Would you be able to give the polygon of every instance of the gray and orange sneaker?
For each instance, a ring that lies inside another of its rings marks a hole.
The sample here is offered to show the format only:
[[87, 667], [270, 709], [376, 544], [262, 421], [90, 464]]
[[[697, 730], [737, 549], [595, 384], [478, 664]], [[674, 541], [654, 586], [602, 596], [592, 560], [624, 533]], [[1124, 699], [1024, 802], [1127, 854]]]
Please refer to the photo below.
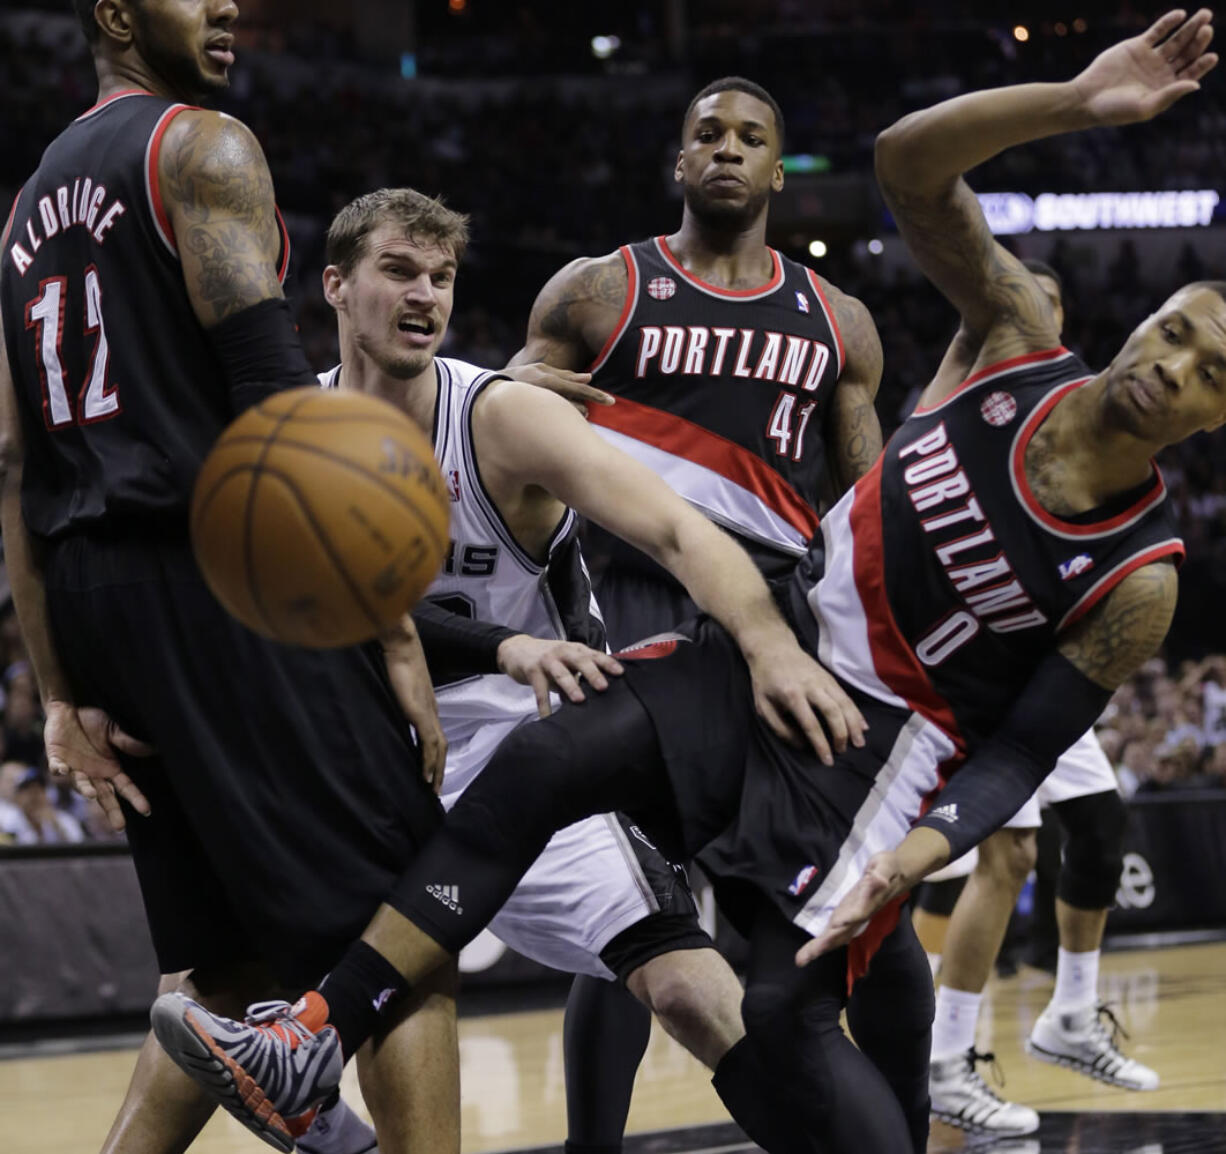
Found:
[[257, 1003], [249, 1007], [247, 1021], [239, 1022], [216, 1015], [180, 993], [159, 996], [151, 1011], [152, 1028], [163, 1048], [176, 1064], [217, 1102], [270, 1145], [286, 1154], [294, 1150], [296, 1141], [310, 1127], [319, 1106], [339, 1085], [344, 1063], [337, 1031], [327, 1023], [327, 1002], [313, 990], [293, 1005], [282, 1001]]

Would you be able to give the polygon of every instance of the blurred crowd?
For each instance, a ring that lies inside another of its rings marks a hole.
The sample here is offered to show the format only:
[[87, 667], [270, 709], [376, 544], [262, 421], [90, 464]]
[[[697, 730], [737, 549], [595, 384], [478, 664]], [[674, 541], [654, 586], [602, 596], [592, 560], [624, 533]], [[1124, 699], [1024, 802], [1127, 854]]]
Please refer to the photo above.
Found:
[[[1026, 27], [971, 0], [936, 0], [920, 7], [891, 0], [835, 0], [817, 7], [794, 0], [715, 0], [690, 7], [685, 35], [664, 16], [668, 6], [639, 2], [576, 6], [548, 3], [418, 6], [420, 44], [407, 80], [403, 59], [365, 52], [349, 30], [292, 22], [240, 24], [242, 60], [219, 106], [250, 124], [266, 151], [294, 242], [301, 332], [317, 369], [336, 359], [335, 323], [319, 289], [324, 231], [333, 213], [355, 195], [381, 185], [411, 184], [472, 215], [474, 240], [465, 264], [445, 353], [496, 367], [519, 349], [530, 305], [544, 280], [568, 260], [676, 227], [681, 209], [672, 175], [682, 111], [693, 89], [731, 71], [764, 81], [786, 111], [788, 153], [819, 157], [832, 173], [870, 173], [874, 134], [906, 111], [969, 88], [1069, 76], [1102, 46], [1145, 26], [1151, 13], [1127, 0], [1086, 6], [1088, 18], [1066, 22], [1042, 3], [1018, 7]], [[1179, 609], [1164, 660], [1153, 662], [1116, 695], [1100, 728], [1126, 792], [1226, 785], [1226, 657], [1226, 616], [1218, 612], [1226, 591], [1226, 433], [1202, 435], [1163, 455], [1163, 470], [1188, 548]], [[1226, 166], [1226, 85], [1215, 84], [1149, 126], [1097, 131], [1013, 151], [975, 172], [976, 188], [1029, 192], [1216, 187]], [[0, 213], [57, 132], [94, 100], [95, 84], [85, 45], [65, 0], [29, 0], [27, 15], [6, 4], [0, 31]], [[111, 836], [95, 807], [47, 780], [43, 767], [40, 706], [11, 609], [0, 618], [0, 844], [60, 844]], [[887, 434], [905, 417], [954, 330], [956, 317], [931, 286], [907, 267], [886, 263], [846, 235], [834, 240], [818, 271], [867, 304], [880, 330], [886, 358], [878, 409]], [[1104, 365], [1139, 318], [1181, 282], [1222, 273], [1185, 244], [1164, 283], [1142, 274], [1137, 252], [1125, 240], [1108, 260], [1072, 236], [1044, 255], [1065, 280], [1066, 343], [1095, 368]], [[593, 52], [590, 23], [596, 11], [617, 43], [604, 58]], [[809, 237], [784, 233], [771, 241], [803, 261]], [[889, 226], [882, 207], [872, 204], [864, 236]]]

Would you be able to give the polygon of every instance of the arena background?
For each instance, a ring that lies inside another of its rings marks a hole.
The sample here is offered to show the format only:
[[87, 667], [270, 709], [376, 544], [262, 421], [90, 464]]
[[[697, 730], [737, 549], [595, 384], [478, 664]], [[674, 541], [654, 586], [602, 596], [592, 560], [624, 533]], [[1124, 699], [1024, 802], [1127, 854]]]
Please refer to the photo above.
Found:
[[[890, 3], [875, 0], [769, 0], [510, 3], [505, 0], [361, 0], [244, 0], [233, 86], [219, 105], [248, 123], [264, 145], [293, 240], [301, 329], [317, 369], [335, 360], [334, 323], [319, 291], [323, 232], [332, 213], [356, 194], [383, 185], [410, 184], [472, 215], [474, 240], [461, 272], [448, 354], [497, 367], [519, 348], [529, 306], [544, 279], [569, 259], [677, 227], [681, 203], [671, 176], [682, 114], [691, 93], [710, 79], [735, 72], [767, 85], [787, 115], [787, 183], [771, 208], [771, 243], [866, 301], [880, 330], [887, 360], [877, 408], [887, 433], [902, 419], [953, 331], [953, 312], [912, 268], [876, 192], [870, 166], [875, 133], [907, 110], [972, 87], [1070, 76], [1100, 48], [1145, 26], [1160, 9], [1136, 3]], [[1100, 367], [1136, 322], [1181, 282], [1226, 272], [1226, 207], [1219, 202], [1226, 162], [1226, 80], [1218, 76], [1154, 125], [1087, 133], [1016, 150], [971, 175], [1018, 255], [1048, 260], [1065, 278], [1066, 344]], [[1115, 700], [1101, 728], [1134, 814], [1128, 865], [1111, 928], [1116, 935], [1155, 931], [1220, 932], [1226, 925], [1226, 660], [1226, 470], [1222, 434], [1194, 438], [1161, 462], [1188, 546], [1177, 618], [1165, 652]], [[0, 798], [0, 1021], [0, 1032], [48, 1032], [66, 1021], [142, 1012], [156, 979], [130, 867], [124, 852], [80, 799], [43, 791], [38, 700], [6, 597], [0, 636], [4, 722]], [[0, 206], [6, 208], [50, 139], [94, 99], [93, 71], [67, 0], [40, 4], [8, 0], [0, 19]], [[469, 983], [540, 980], [541, 971], [486, 944], [468, 954]]]

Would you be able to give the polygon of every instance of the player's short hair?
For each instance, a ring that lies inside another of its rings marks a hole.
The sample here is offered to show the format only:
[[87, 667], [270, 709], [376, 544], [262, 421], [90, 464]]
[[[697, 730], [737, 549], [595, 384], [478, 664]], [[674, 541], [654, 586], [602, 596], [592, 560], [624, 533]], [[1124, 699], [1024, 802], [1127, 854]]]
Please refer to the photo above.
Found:
[[769, 106], [772, 112], [781, 148], [784, 137], [784, 118], [780, 106], [771, 94], [761, 86], [751, 80], [737, 76], [727, 76], [711, 82], [701, 89], [691, 100], [683, 118], [683, 126], [687, 123], [697, 104], [708, 96], [727, 91], [736, 91], [745, 93], [759, 100]]
[[430, 197], [411, 188], [386, 188], [365, 194], [352, 201], [338, 212], [328, 229], [325, 247], [325, 262], [336, 267], [347, 277], [365, 254], [367, 236], [385, 222], [402, 226], [406, 235], [416, 241], [424, 240], [450, 247], [457, 262], [462, 260], [469, 238], [469, 217], [446, 207], [442, 200]]
[[1054, 281], [1061, 294], [1063, 293], [1063, 284], [1062, 277], [1054, 268], [1042, 261], [1035, 259], [1024, 259], [1021, 264], [1034, 275], [1048, 278]]
[[100, 30], [95, 17], [95, 9], [97, 0], [72, 0], [72, 6], [87, 41], [91, 46], [97, 44], [100, 38]]

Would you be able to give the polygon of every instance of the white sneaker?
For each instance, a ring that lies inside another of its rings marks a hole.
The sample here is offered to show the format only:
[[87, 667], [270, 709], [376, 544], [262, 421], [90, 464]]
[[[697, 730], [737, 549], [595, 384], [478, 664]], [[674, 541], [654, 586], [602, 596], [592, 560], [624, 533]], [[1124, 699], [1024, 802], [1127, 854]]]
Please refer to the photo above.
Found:
[[1155, 1071], [1123, 1055], [1115, 1043], [1119, 1034], [1128, 1037], [1107, 1005], [1089, 1006], [1078, 1010], [1062, 1011], [1049, 1004], [1036, 1022], [1025, 1044], [1026, 1052], [1043, 1061], [1064, 1066], [1106, 1083], [1133, 1090], [1154, 1090], [1161, 1080]]
[[310, 1127], [302, 1137], [297, 1140], [297, 1150], [304, 1154], [378, 1154], [376, 1132], [348, 1106], [338, 1095], [334, 1101], [321, 1106]]
[[1023, 1135], [1035, 1132], [1039, 1126], [1039, 1116], [1033, 1109], [1004, 1100], [990, 1088], [976, 1070], [976, 1064], [981, 1061], [995, 1063], [994, 1055], [977, 1053], [973, 1047], [964, 1053], [930, 1063], [930, 1111], [933, 1117], [969, 1132], [996, 1135]]

